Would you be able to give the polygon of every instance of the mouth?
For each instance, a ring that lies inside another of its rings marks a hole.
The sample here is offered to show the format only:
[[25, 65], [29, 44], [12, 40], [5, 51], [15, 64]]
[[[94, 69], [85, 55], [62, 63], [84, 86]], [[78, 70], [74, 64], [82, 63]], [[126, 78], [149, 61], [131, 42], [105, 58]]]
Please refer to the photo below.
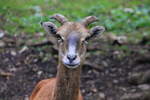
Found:
[[79, 67], [80, 63], [80, 58], [78, 58], [72, 61], [68, 61], [70, 60], [66, 58], [68, 57], [64, 56], [64, 59], [63, 57], [62, 62], [65, 66], [66, 67], [70, 69], [73, 69]]
[[79, 65], [79, 63], [63, 63], [65, 64], [67, 68], [77, 68]]

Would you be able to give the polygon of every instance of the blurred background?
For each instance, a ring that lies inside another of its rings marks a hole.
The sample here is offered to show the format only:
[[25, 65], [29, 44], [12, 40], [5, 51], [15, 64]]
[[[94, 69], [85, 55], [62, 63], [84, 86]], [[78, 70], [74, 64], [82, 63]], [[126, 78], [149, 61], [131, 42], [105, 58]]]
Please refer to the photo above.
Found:
[[84, 65], [82, 70], [83, 70], [81, 77], [81, 89], [85, 100], [150, 100], [150, 5], [150, 0], [0, 0], [0, 100], [28, 100], [28, 96], [30, 95], [32, 90], [35, 85], [39, 80], [56, 76], [57, 57], [57, 48], [50, 37], [48, 37], [46, 32], [42, 28], [39, 23], [43, 21], [51, 21], [55, 23], [59, 26], [58, 22], [49, 19], [49, 16], [58, 13], [62, 14], [72, 21], [78, 21], [82, 20], [85, 16], [98, 16], [99, 21], [89, 26], [89, 28], [95, 25], [101, 25], [105, 27], [106, 31], [101, 37], [93, 39], [89, 43], [88, 47], [87, 60]]

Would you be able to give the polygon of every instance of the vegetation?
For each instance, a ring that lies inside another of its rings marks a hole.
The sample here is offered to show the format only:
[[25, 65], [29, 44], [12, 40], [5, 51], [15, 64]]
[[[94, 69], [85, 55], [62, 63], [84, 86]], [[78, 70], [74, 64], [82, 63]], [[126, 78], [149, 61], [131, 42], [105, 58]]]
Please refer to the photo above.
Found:
[[150, 8], [149, 4], [150, 4], [149, 0], [143, 0], [141, 3], [141, 0], [88, 0], [70, 0], [68, 3], [68, 0], [60, 0], [62, 1], [56, 0], [5, 0], [0, 2], [0, 8], [1, 6], [0, 13], [1, 11], [0, 16], [1, 16], [0, 21], [0, 26], [2, 30], [6, 30], [10, 34], [16, 34], [24, 32], [24, 33], [33, 35], [32, 34], [43, 31], [40, 26], [39, 23], [42, 21], [47, 21], [49, 20], [48, 16], [52, 15], [54, 13], [59, 13], [63, 14], [68, 17], [72, 20], [79, 20], [84, 17], [89, 15], [93, 15], [97, 16], [100, 20], [98, 24], [103, 25], [106, 27], [108, 32], [112, 32], [115, 34], [136, 33], [137, 33], [136, 37], [140, 37], [141, 33], [142, 31], [142, 33], [147, 35], [150, 30]]

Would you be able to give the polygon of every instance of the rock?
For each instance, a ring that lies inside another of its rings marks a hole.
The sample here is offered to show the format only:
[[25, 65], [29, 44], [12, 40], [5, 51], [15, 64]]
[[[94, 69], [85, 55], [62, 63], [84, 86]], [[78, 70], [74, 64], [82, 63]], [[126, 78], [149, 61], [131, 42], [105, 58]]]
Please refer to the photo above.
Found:
[[126, 94], [121, 97], [121, 100], [142, 100], [138, 98], [142, 97], [141, 96], [141, 94], [137, 93], [135, 94]]
[[16, 56], [18, 54], [16, 52], [12, 50], [11, 52], [10, 52], [12, 56]]
[[124, 8], [124, 12], [130, 13], [134, 13], [134, 9], [130, 8]]
[[144, 72], [132, 73], [133, 74], [129, 75], [128, 80], [130, 84], [137, 85], [146, 83], [150, 83], [150, 70]]
[[87, 91], [84, 89], [82, 89], [81, 92], [84, 93]]
[[136, 92], [138, 90], [134, 88], [130, 90], [132, 93]]
[[102, 39], [109, 42], [113, 45], [123, 45], [128, 43], [128, 40], [126, 36], [118, 36], [113, 33], [108, 33], [110, 34], [106, 34], [102, 36]]
[[128, 43], [127, 38], [126, 36], [119, 36], [113, 41], [113, 45], [117, 45], [115, 44], [120, 45], [127, 44]]
[[144, 74], [141, 76], [143, 76], [141, 80], [141, 82], [146, 83], [150, 83], [150, 70], [147, 71], [142, 73]]
[[41, 76], [43, 72], [42, 71], [38, 71], [37, 74], [39, 77]]
[[99, 93], [99, 97], [102, 99], [105, 99], [105, 94], [103, 93]]
[[12, 72], [16, 72], [17, 70], [17, 68], [13, 67], [8, 69], [10, 70], [8, 71]]
[[7, 90], [8, 89], [7, 84], [3, 83], [5, 82], [0, 82], [1, 89], [0, 90], [0, 94]]
[[114, 81], [113, 79], [113, 83], [117, 84], [118, 82], [119, 84], [119, 81], [115, 79]]
[[111, 97], [108, 97], [107, 100], [115, 100]]
[[5, 34], [4, 32], [0, 30], [0, 38], [3, 38]]
[[148, 91], [136, 93], [133, 93], [125, 94], [119, 99], [122, 100], [150, 100], [150, 90]]
[[25, 95], [24, 100], [29, 100], [29, 96], [27, 95]]
[[5, 47], [5, 43], [1, 40], [0, 41], [0, 47]]
[[142, 76], [141, 77], [141, 73], [131, 73], [133, 74], [129, 75], [128, 79], [129, 83], [135, 85], [139, 84], [139, 82]]
[[85, 99], [86, 100], [106, 100], [105, 94], [101, 92], [99, 93], [94, 93], [94, 94], [90, 96], [86, 96]]
[[128, 90], [124, 87], [120, 87], [119, 89], [126, 92]]
[[25, 46], [19, 51], [20, 54], [26, 51], [27, 49], [28, 51], [28, 47], [26, 46]]
[[141, 84], [143, 85], [138, 85], [138, 89], [139, 88], [142, 90], [150, 90], [150, 85], [146, 84]]
[[95, 92], [99, 91], [95, 88], [92, 88], [93, 93], [94, 92]]
[[102, 61], [102, 63], [104, 67], [108, 67], [109, 66], [107, 62], [106, 61]]

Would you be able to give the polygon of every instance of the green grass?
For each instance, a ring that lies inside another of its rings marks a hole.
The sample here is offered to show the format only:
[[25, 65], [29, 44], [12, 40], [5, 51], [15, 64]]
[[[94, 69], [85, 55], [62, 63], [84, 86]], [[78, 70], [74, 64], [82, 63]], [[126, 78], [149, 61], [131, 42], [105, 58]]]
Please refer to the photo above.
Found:
[[95, 0], [44, 0], [1, 0], [0, 3], [0, 29], [8, 31], [8, 33], [13, 35], [16, 34], [25, 33], [29, 35], [35, 34], [35, 33], [44, 31], [43, 30], [39, 24], [42, 21], [47, 21], [49, 20], [49, 16], [55, 13], [60, 13], [66, 16], [71, 20], [76, 21], [80, 20], [86, 16], [92, 15], [96, 16], [101, 20], [96, 24], [100, 25], [104, 25], [106, 28], [108, 32], [112, 32], [115, 34], [136, 34], [136, 37], [141, 37], [141, 32], [144, 34], [148, 34], [149, 36], [150, 28], [150, 5], [150, 1], [148, 0]]

